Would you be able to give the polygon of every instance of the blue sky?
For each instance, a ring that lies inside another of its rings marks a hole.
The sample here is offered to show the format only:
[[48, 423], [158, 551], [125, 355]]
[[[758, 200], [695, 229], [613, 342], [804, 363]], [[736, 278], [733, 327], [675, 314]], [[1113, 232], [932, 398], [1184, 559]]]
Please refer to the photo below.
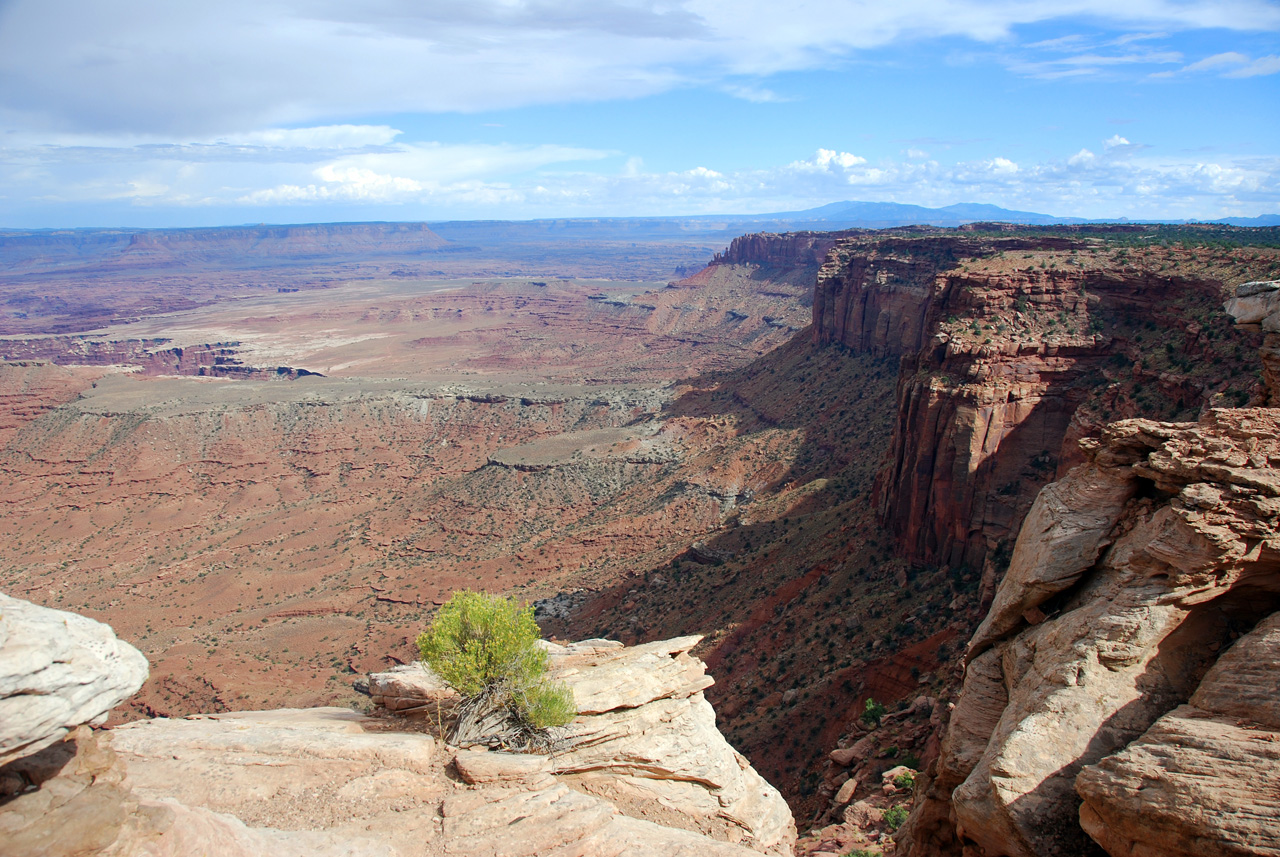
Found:
[[0, 0], [0, 227], [216, 225], [233, 223], [706, 214], [796, 210], [839, 200], [895, 201], [932, 206], [978, 201], [1059, 215], [1176, 219], [1280, 213], [1280, 2], [1147, 0], [808, 2], [697, 0], [346, 0], [225, 2]]

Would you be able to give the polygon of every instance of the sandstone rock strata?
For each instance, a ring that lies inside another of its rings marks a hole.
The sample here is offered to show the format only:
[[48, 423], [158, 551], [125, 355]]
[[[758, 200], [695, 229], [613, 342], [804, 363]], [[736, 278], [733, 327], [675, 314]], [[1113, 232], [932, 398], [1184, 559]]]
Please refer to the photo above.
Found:
[[110, 627], [83, 616], [45, 608], [0, 594], [0, 765], [53, 744], [81, 724], [101, 722], [111, 709], [134, 693], [145, 681], [149, 672], [145, 657], [133, 647], [117, 638]]
[[[549, 770], [579, 790], [626, 805], [632, 814], [645, 816], [655, 812], [669, 824], [685, 825], [719, 839], [742, 843], [765, 853], [788, 853], [796, 836], [791, 814], [781, 796], [726, 742], [715, 726], [715, 713], [701, 691], [713, 683], [701, 661], [688, 653], [702, 638], [690, 636], [627, 648], [614, 641], [589, 640], [564, 646], [544, 644], [551, 657], [551, 673], [571, 686], [580, 714], [566, 730], [562, 748], [549, 758]], [[416, 668], [401, 668], [390, 673], [371, 676], [370, 684], [403, 710], [413, 711], [415, 693], [424, 705], [442, 692], [432, 684], [429, 672]], [[460, 754], [458, 766], [463, 779], [494, 780], [499, 776], [476, 771], [494, 763]]]
[[770, 267], [818, 266], [822, 264], [829, 252], [841, 236], [851, 234], [847, 232], [797, 232], [785, 234], [755, 233], [734, 238], [725, 252], [715, 254], [712, 265], [756, 265]]
[[[103, 734], [76, 723], [101, 717], [105, 701], [137, 688], [145, 675], [145, 661], [100, 623], [4, 597], [0, 619], [0, 686], [12, 692], [4, 700], [9, 754], [0, 768], [0, 850], [8, 857], [255, 857], [266, 853], [282, 857], [540, 857], [551, 854], [644, 857], [745, 857], [763, 850], [787, 854], [795, 834], [784, 802], [720, 737], [701, 691], [709, 682], [700, 663], [687, 654], [697, 637], [628, 649], [605, 640], [565, 647], [547, 644], [560, 673], [579, 682], [584, 707], [593, 711], [570, 730], [571, 751], [557, 758], [471, 750], [442, 753], [438, 742], [401, 719], [375, 718], [338, 708], [256, 711], [132, 722]], [[420, 694], [431, 702], [401, 707], [419, 715], [449, 699], [426, 670], [404, 670], [371, 682], [380, 699], [394, 703]], [[13, 702], [29, 695], [44, 707], [22, 708]], [[685, 810], [692, 801], [704, 815], [691, 821]], [[647, 789], [626, 786], [626, 779], [656, 783]], [[628, 771], [602, 775], [611, 765]]]
[[[1264, 772], [1278, 770], [1269, 743], [1236, 727], [1249, 720], [1269, 730], [1276, 673], [1255, 646], [1267, 645], [1280, 590], [1280, 412], [1263, 409], [1211, 410], [1198, 425], [1131, 420], [1110, 425], [1099, 442], [1087, 445], [1089, 461], [1040, 494], [1015, 547], [1011, 566], [986, 620], [971, 642], [965, 681], [932, 781], [906, 837], [912, 854], [959, 853], [962, 843], [976, 854], [1046, 857], [1087, 853], [1093, 845], [1085, 831], [1103, 831], [1097, 838], [1115, 854], [1181, 854], [1137, 837], [1134, 831], [1158, 829], [1163, 796], [1197, 794], [1195, 774], [1216, 754], [1246, 761], [1239, 771], [1259, 784], [1225, 789], [1186, 820], [1197, 835], [1222, 847], [1185, 853], [1262, 853], [1248, 846], [1260, 819], [1275, 815]], [[1262, 621], [1243, 648], [1205, 677], [1221, 648]], [[1163, 766], [1169, 771], [1150, 796], [1137, 769]], [[1077, 819], [1077, 781], [1090, 799], [1083, 829]], [[1248, 658], [1261, 673], [1251, 679], [1236, 670]], [[1224, 692], [1225, 682], [1258, 690], [1242, 695]], [[1232, 729], [1208, 726], [1214, 717], [1231, 718]], [[1134, 812], [1117, 830], [1102, 822]]]
[[1280, 280], [1247, 282], [1237, 287], [1236, 294], [1225, 306], [1226, 311], [1235, 318], [1237, 324], [1247, 327], [1255, 327], [1264, 333], [1264, 341], [1260, 349], [1263, 374], [1270, 396], [1269, 404], [1273, 406], [1280, 402]]
[[[1176, 258], [1165, 268], [1093, 267], [1084, 255], [1097, 249], [1084, 235], [981, 237], [954, 233], [919, 237], [847, 237], [835, 245], [819, 273], [813, 307], [813, 334], [818, 344], [839, 344], [861, 353], [902, 361], [897, 394], [898, 415], [889, 462], [877, 480], [875, 503], [908, 557], [923, 562], [979, 569], [993, 549], [1012, 542], [1039, 489], [1081, 461], [1075, 441], [1096, 434], [1107, 420], [1153, 413], [1154, 406], [1164, 418], [1194, 419], [1202, 407], [1233, 385], [1226, 366], [1237, 360], [1231, 340], [1247, 341], [1254, 335], [1231, 330], [1229, 319], [1218, 310], [1223, 283], [1174, 273]], [[1154, 354], [1153, 343], [1196, 362], [1172, 362]], [[986, 569], [988, 595], [999, 569]]]
[[1111, 854], [1138, 857], [1184, 857], [1233, 854], [1280, 855], [1280, 614], [1274, 614], [1232, 645], [1208, 673], [1190, 700], [1159, 719], [1141, 738], [1122, 751], [1082, 770], [1075, 787], [1084, 801], [1079, 813], [1083, 828]]

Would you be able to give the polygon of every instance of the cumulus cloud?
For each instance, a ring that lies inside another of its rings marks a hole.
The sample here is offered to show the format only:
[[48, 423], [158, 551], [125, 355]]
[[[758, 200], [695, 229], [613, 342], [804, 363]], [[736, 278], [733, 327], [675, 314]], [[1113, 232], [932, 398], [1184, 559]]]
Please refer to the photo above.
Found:
[[789, 167], [798, 172], [830, 172], [844, 170], [866, 163], [866, 159], [855, 154], [820, 148], [812, 159], [794, 161]]
[[283, 219], [323, 219], [325, 211], [339, 204], [347, 217], [366, 211], [400, 219], [508, 218], [577, 216], [742, 213], [791, 210], [843, 199], [895, 201], [937, 206], [960, 202], [988, 202], [1011, 208], [1094, 217], [1173, 218], [1265, 213], [1280, 208], [1280, 158], [1208, 159], [1151, 155], [1149, 150], [1115, 134], [1098, 149], [1041, 161], [997, 155], [949, 164], [915, 156], [877, 161], [837, 148], [820, 148], [809, 156], [771, 167], [728, 170], [710, 162], [685, 170], [648, 171], [641, 160], [616, 153], [562, 146], [391, 144], [373, 151], [352, 149], [315, 161], [294, 160], [297, 149], [277, 149], [281, 160], [211, 161], [192, 163], [154, 155], [152, 146], [123, 149], [90, 169], [81, 159], [57, 160], [58, 149], [0, 161], [0, 184], [11, 197], [38, 198], [50, 184], [61, 189], [63, 200], [84, 203], [126, 200], [135, 207], [185, 209], [236, 206], [252, 219], [254, 209], [298, 212]]

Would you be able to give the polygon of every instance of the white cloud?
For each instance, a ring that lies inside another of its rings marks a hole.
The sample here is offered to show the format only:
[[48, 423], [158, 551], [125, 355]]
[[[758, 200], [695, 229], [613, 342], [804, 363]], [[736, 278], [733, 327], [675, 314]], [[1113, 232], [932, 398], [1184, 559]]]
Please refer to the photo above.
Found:
[[819, 148], [812, 159], [793, 162], [790, 168], [805, 172], [828, 172], [848, 169], [866, 163], [866, 159], [851, 153]]
[[1016, 174], [1019, 170], [1018, 164], [1008, 159], [1001, 157], [997, 157], [985, 163], [989, 170], [993, 173], [1000, 175], [1011, 175]]
[[1246, 55], [1233, 51], [1216, 54], [1185, 66], [1181, 71], [1196, 71], [1217, 68], [1225, 65], [1234, 66], [1248, 63], [1249, 59]]
[[[229, 135], [261, 128], [318, 124], [332, 117], [439, 111], [472, 112], [531, 105], [636, 97], [686, 86], [711, 85], [748, 100], [778, 100], [777, 92], [741, 79], [759, 81], [775, 73], [837, 67], [859, 51], [920, 39], [951, 37], [992, 44], [1006, 42], [1017, 26], [1084, 17], [1110, 26], [1141, 28], [1125, 41], [1043, 43], [1033, 50], [1067, 55], [1021, 60], [1025, 73], [1071, 77], [1122, 65], [1181, 62], [1175, 53], [1140, 48], [1150, 29], [1215, 28], [1243, 31], [1280, 30], [1280, 7], [1267, 0], [1220, 0], [1208, 4], [1173, 0], [1000, 0], [899, 0], [893, 3], [812, 0], [801, 8], [774, 0], [473, 0], [469, 2], [406, 3], [387, 0], [224, 0], [216, 5], [153, 0], [121, 2], [13, 0], [0, 5], [0, 102], [11, 126], [68, 132], [163, 134], [171, 138]], [[1252, 74], [1269, 73], [1266, 57]]]
[[1096, 155], [1087, 148], [1082, 148], [1078, 153], [1067, 159], [1068, 166], [1077, 167], [1087, 166], [1096, 160]]
[[1131, 145], [1129, 140], [1117, 134], [1103, 141], [1103, 145], [1106, 150], [1111, 150], [1123, 147], [1127, 147]]
[[344, 124], [285, 129], [269, 129], [221, 136], [209, 142], [238, 146], [257, 146], [274, 148], [331, 149], [345, 149], [388, 145], [403, 132], [386, 125], [361, 125]]
[[320, 161], [295, 159], [295, 149], [278, 149], [279, 160], [185, 162], [153, 155], [152, 147], [134, 147], [89, 165], [74, 157], [60, 161], [49, 151], [0, 160], [0, 186], [10, 198], [38, 202], [54, 186], [63, 202], [96, 204], [119, 200], [153, 210], [234, 207], [248, 220], [255, 210], [271, 209], [277, 219], [316, 220], [340, 209], [345, 217], [411, 219], [500, 218], [786, 211], [846, 198], [934, 205], [976, 201], [1056, 214], [1143, 218], [1212, 217], [1227, 213], [1258, 214], [1280, 210], [1280, 158], [1203, 158], [1160, 155], [1116, 135], [1097, 153], [1084, 148], [1059, 160], [1014, 159], [997, 155], [951, 164], [911, 157], [875, 162], [839, 148], [824, 148], [788, 163], [754, 169], [728, 169], [709, 162], [687, 170], [646, 171], [642, 161], [613, 153], [559, 146], [392, 144], [376, 151], [352, 150]]
[[1270, 55], [1254, 59], [1247, 55], [1236, 51], [1231, 51], [1212, 55], [1183, 67], [1179, 72], [1193, 72], [1218, 70], [1223, 78], [1246, 78], [1280, 73], [1280, 55]]
[[1263, 76], [1280, 73], [1280, 55], [1269, 55], [1252, 61], [1241, 67], [1226, 73], [1224, 77], [1235, 78], [1244, 78], [1258, 76]]
[[780, 103], [792, 100], [780, 95], [769, 89], [754, 86], [733, 84], [726, 84], [723, 88], [724, 92], [736, 98], [756, 103]]

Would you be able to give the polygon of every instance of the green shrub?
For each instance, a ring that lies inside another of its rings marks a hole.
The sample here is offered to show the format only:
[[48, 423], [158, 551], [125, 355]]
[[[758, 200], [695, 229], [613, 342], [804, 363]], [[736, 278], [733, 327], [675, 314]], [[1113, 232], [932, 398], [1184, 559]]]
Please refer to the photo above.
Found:
[[565, 684], [546, 680], [548, 654], [537, 646], [540, 635], [531, 606], [519, 607], [513, 600], [478, 592], [456, 592], [440, 610], [429, 628], [416, 639], [423, 661], [463, 697], [448, 739], [457, 744], [496, 742], [518, 749], [541, 749], [555, 741], [549, 730], [566, 725], [577, 713], [571, 691]]
[[886, 827], [891, 831], [896, 831], [905, 821], [908, 815], [908, 809], [903, 805], [897, 805], [892, 807], [883, 814], [883, 821]]
[[881, 719], [886, 712], [886, 708], [881, 704], [872, 698], [868, 698], [865, 703], [864, 711], [861, 716], [861, 720], [866, 724], [873, 727], [879, 725]]
[[913, 787], [915, 782], [915, 773], [911, 772], [903, 772], [895, 777], [893, 783], [895, 787], [902, 789], [909, 789]]

